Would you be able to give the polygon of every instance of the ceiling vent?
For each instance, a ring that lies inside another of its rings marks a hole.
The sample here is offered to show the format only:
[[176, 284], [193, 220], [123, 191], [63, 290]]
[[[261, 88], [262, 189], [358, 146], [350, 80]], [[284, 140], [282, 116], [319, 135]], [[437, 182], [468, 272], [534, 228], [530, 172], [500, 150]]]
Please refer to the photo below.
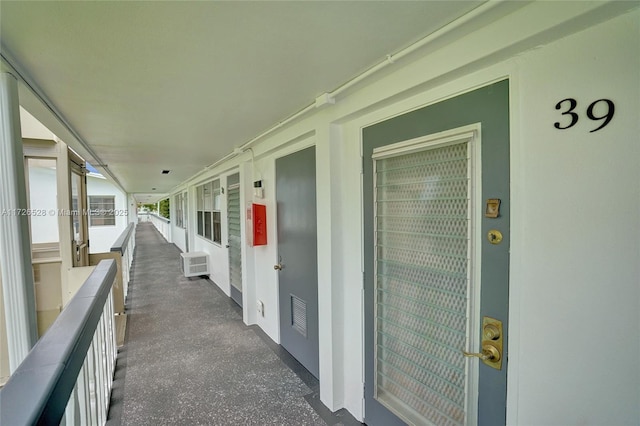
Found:
[[161, 171], [163, 172], [160, 173], [165, 174], [169, 174], [170, 172], [170, 170], [165, 170], [167, 169]]

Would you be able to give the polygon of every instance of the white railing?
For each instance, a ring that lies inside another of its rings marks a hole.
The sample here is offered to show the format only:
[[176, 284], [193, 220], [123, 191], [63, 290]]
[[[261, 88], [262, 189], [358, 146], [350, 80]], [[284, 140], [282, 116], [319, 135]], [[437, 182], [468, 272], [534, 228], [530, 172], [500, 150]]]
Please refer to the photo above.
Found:
[[171, 231], [170, 220], [152, 213], [143, 213], [139, 215], [139, 220], [144, 221], [150, 221], [168, 242], [172, 242], [171, 237]]
[[15, 426], [42, 424], [83, 425], [102, 425], [106, 423], [117, 353], [113, 302], [111, 289], [115, 281], [117, 272], [116, 260], [110, 259], [101, 261], [90, 276], [47, 331], [36, 344], [0, 391], [0, 424]]
[[133, 261], [135, 246], [135, 224], [131, 222], [128, 226], [114, 243], [110, 250], [112, 252], [118, 252], [121, 254], [122, 262], [122, 274], [123, 296], [125, 301], [128, 293], [128, 286], [130, 279], [130, 271]]
[[110, 291], [86, 357], [77, 379], [76, 384], [67, 405], [61, 425], [102, 425], [106, 423], [108, 413], [117, 353], [116, 344], [112, 293]]

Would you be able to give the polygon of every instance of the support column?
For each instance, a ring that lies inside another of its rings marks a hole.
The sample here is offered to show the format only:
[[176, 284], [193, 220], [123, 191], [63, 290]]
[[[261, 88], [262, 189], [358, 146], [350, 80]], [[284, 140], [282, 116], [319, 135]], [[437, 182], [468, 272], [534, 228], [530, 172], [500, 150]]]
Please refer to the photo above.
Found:
[[317, 203], [317, 229], [323, 231], [318, 233], [318, 265], [324, 265], [318, 269], [318, 313], [320, 349], [319, 364], [320, 399], [332, 412], [344, 407], [344, 355], [345, 351], [344, 340], [344, 281], [342, 277], [346, 255], [342, 250], [343, 242], [341, 231], [341, 215], [335, 213], [339, 208], [341, 180], [341, 161], [339, 147], [341, 140], [338, 128], [331, 124], [322, 124], [316, 125], [316, 179], [318, 183], [316, 191]]
[[128, 207], [128, 216], [127, 225], [133, 222], [133, 223], [138, 224], [137, 204], [133, 195], [128, 193], [127, 192], [126, 196]]
[[13, 373], [26, 356], [37, 340], [37, 324], [34, 283], [32, 265], [28, 218], [21, 210], [28, 209], [20, 122], [17, 79], [9, 73], [3, 71], [0, 75], [0, 180], [2, 188], [0, 192], [0, 257], [2, 264], [1, 270], [5, 309], [10, 371]]

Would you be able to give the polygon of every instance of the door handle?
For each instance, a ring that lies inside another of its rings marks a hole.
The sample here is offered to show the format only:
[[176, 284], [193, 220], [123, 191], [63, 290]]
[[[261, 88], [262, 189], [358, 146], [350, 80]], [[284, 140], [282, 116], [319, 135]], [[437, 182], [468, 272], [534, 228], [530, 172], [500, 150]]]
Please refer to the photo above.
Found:
[[473, 353], [462, 350], [464, 357], [475, 357], [479, 358], [484, 361], [498, 362], [500, 359], [500, 354], [498, 350], [494, 345], [489, 343], [484, 343], [482, 349], [483, 349], [482, 353]]
[[462, 350], [463, 357], [476, 357], [482, 360], [487, 365], [500, 371], [502, 367], [503, 341], [503, 326], [501, 321], [496, 319], [484, 316], [483, 322], [482, 352], [479, 353], [469, 352]]
[[282, 264], [282, 256], [278, 256], [278, 262], [275, 266], [274, 264], [274, 270], [278, 270], [279, 271], [283, 269], [285, 267]]

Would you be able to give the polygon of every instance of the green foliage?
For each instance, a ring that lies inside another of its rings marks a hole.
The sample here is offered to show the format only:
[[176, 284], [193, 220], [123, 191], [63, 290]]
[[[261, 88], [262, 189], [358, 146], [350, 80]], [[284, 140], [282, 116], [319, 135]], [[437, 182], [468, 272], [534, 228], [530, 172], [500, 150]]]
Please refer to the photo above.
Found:
[[168, 199], [164, 199], [159, 202], [159, 215], [167, 219], [170, 219], [170, 200]]
[[142, 204], [142, 207], [146, 209], [151, 212], [155, 212], [157, 209], [157, 204]]

